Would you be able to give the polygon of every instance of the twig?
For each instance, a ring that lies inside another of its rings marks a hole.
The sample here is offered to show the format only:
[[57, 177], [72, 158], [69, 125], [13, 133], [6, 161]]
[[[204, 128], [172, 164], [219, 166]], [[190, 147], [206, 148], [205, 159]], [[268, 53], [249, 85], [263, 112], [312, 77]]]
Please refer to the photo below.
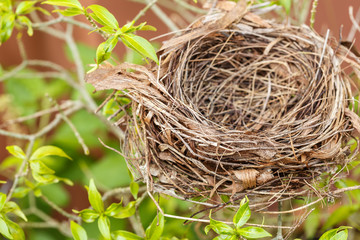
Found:
[[[152, 5], [151, 9], [155, 14], [156, 16], [160, 18], [167, 27], [172, 31], [178, 31], [179, 29], [171, 19], [155, 4]], [[149, 4], [152, 1], [150, 0], [144, 0]]]
[[153, 0], [149, 2], [148, 3], [134, 18], [133, 21], [136, 22], [137, 22], [137, 20], [145, 14], [149, 9], [150, 8], [157, 2], [157, 0]]
[[[357, 13], [356, 20], [354, 17], [353, 12], [353, 8], [351, 5], [349, 8], [349, 13], [350, 21], [351, 19], [353, 26], [352, 24], [352, 29], [354, 29], [360, 32], [360, 27], [357, 21], [360, 17], [360, 7]], [[354, 39], [355, 33], [356, 32], [352, 30], [349, 34], [348, 38], [349, 41], [352, 41], [353, 37]], [[352, 34], [350, 35], [351, 32]], [[354, 33], [352, 33], [353, 31]]]
[[65, 211], [61, 208], [58, 206], [53, 202], [46, 197], [47, 196], [42, 195], [41, 198], [43, 200], [51, 207], [59, 213], [67, 218], [78, 222], [80, 221], [80, 217], [76, 216], [78, 215], [71, 214]]
[[17, 186], [19, 180], [23, 175], [24, 170], [27, 165], [28, 159], [30, 158], [34, 144], [35, 140], [35, 138], [31, 138], [26, 151], [26, 157], [23, 161], [19, 169], [14, 178], [14, 180], [10, 190], [9, 191], [7, 195], [6, 202], [10, 201], [14, 192], [14, 191]]

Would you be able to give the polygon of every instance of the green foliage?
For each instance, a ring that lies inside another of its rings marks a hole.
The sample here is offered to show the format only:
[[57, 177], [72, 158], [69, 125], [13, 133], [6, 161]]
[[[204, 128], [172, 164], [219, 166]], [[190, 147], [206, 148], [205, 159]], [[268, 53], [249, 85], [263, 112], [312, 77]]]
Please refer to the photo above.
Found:
[[8, 40], [12, 34], [13, 30], [15, 27], [19, 29], [23, 28], [25, 25], [27, 28], [27, 35], [32, 36], [33, 34], [32, 23], [29, 18], [25, 16], [33, 11], [37, 10], [47, 15], [50, 15], [45, 9], [34, 6], [38, 1], [24, 1], [18, 2], [17, 6], [14, 7], [11, 0], [3, 0], [0, 4], [0, 45]]
[[219, 235], [214, 240], [226, 239], [231, 240], [239, 239], [241, 237], [248, 239], [255, 239], [267, 237], [271, 237], [271, 234], [262, 228], [258, 227], [243, 227], [244, 224], [249, 220], [251, 215], [251, 211], [249, 207], [249, 201], [246, 196], [240, 203], [240, 207], [233, 218], [233, 222], [236, 228], [234, 228], [222, 222], [215, 220], [211, 218], [211, 212], [209, 217], [210, 219], [210, 224], [205, 227], [205, 233], [207, 234], [211, 229]]
[[158, 59], [154, 48], [147, 40], [133, 33], [137, 31], [144, 30], [156, 31], [156, 28], [152, 26], [146, 25], [146, 21], [135, 27], [133, 21], [121, 27], [116, 19], [105, 7], [95, 4], [89, 6], [85, 8], [76, 0], [49, 0], [42, 3], [57, 6], [68, 7], [64, 10], [54, 10], [66, 16], [84, 15], [88, 18], [90, 22], [94, 21], [103, 27], [99, 27], [94, 23], [95, 30], [100, 32], [107, 37], [107, 40], [99, 45], [96, 51], [96, 60], [97, 66], [91, 69], [89, 72], [93, 71], [103, 62], [109, 59], [113, 50], [116, 46], [119, 40], [119, 39], [128, 47], [136, 51], [145, 58], [149, 58], [159, 64]]
[[88, 191], [88, 197], [90, 205], [94, 209], [85, 209], [81, 211], [73, 210], [73, 212], [77, 213], [81, 217], [83, 221], [87, 223], [91, 223], [97, 220], [99, 230], [102, 236], [106, 239], [111, 239], [111, 233], [110, 222], [109, 217], [119, 219], [127, 218], [131, 216], [135, 213], [135, 206], [136, 202], [134, 201], [130, 202], [129, 204], [124, 207], [122, 204], [122, 200], [120, 203], [113, 203], [105, 209], [101, 194], [99, 192], [96, 187], [93, 179], [91, 179], [89, 184]]
[[11, 220], [10, 219], [8, 215], [13, 214], [22, 219], [25, 221], [27, 221], [25, 214], [24, 214], [16, 203], [11, 201], [7, 201], [7, 195], [3, 193], [0, 192], [0, 233], [5, 237], [8, 239], [18, 239], [20, 240], [25, 239], [23, 230], [19, 227], [19, 225]]
[[352, 227], [343, 227], [343, 226], [338, 228], [330, 230], [326, 232], [321, 236], [319, 240], [347, 240], [348, 234], [348, 229]]
[[70, 224], [71, 228], [71, 231], [74, 238], [74, 240], [87, 240], [88, 238], [85, 230], [80, 225], [73, 221], [72, 220]]

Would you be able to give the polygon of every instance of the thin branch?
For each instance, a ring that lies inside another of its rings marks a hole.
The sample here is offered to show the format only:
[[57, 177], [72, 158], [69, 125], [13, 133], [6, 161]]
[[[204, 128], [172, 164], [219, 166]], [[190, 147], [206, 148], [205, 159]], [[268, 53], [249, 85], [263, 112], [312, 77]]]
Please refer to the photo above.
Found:
[[[156, 16], [160, 18], [167, 27], [172, 31], [178, 31], [179, 29], [171, 19], [155, 4], [151, 7], [151, 9], [155, 14]], [[147, 4], [151, 3], [151, 0], [145, 0]]]
[[20, 177], [22, 177], [25, 170], [25, 168], [27, 165], [28, 160], [30, 157], [31, 156], [33, 147], [35, 142], [35, 138], [31, 138], [29, 143], [27, 147], [26, 153], [26, 157], [23, 161], [19, 169], [14, 178], [13, 184], [12, 185], [7, 195], [6, 202], [10, 201], [14, 192], [16, 187], [17, 187]]
[[137, 20], [145, 14], [149, 9], [150, 8], [157, 2], [157, 0], [153, 0], [149, 2], [148, 3], [134, 18], [133, 21], [136, 22], [137, 22]]
[[[352, 24], [352, 29], [354, 29], [360, 32], [360, 27], [356, 19], [360, 19], [360, 7], [357, 14], [356, 18], [355, 20], [353, 13], [353, 8], [351, 5], [349, 8], [349, 13], [350, 21], [351, 19], [353, 26]], [[352, 37], [349, 33], [349, 35], [348, 40], [352, 41], [352, 40], [355, 35], [355, 30]], [[350, 38], [351, 37], [353, 38]]]
[[47, 196], [42, 195], [41, 198], [43, 200], [52, 208], [62, 215], [69, 219], [79, 222], [80, 221], [80, 217], [76, 216], [78, 215], [71, 214], [65, 211], [61, 208], [58, 206], [53, 202], [46, 197]]

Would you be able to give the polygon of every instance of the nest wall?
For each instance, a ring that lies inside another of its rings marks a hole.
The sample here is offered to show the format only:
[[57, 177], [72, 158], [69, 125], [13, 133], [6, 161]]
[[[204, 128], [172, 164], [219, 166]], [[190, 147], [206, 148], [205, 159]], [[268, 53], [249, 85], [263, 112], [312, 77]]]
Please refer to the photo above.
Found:
[[347, 142], [352, 138], [352, 131], [357, 128], [358, 116], [348, 108], [353, 104], [351, 81], [343, 66], [358, 73], [359, 64], [352, 54], [333, 39], [321, 37], [306, 26], [299, 27], [278, 25], [262, 19], [248, 11], [242, 18], [221, 29], [217, 28], [206, 20], [200, 21], [200, 26], [187, 29], [182, 35], [166, 42], [159, 52], [160, 66], [146, 67], [130, 64], [102, 68], [88, 75], [87, 79], [97, 90], [114, 89], [122, 91], [114, 93], [111, 97], [126, 96], [132, 100], [132, 104], [119, 108], [128, 113], [115, 124], [126, 128], [127, 138], [124, 143], [124, 151], [130, 165], [152, 190], [187, 199], [201, 197], [215, 204], [222, 200], [218, 197], [228, 195], [233, 201], [244, 196], [283, 199], [306, 194], [303, 186], [312, 184], [313, 180], [325, 172], [330, 172], [348, 163], [353, 155]]

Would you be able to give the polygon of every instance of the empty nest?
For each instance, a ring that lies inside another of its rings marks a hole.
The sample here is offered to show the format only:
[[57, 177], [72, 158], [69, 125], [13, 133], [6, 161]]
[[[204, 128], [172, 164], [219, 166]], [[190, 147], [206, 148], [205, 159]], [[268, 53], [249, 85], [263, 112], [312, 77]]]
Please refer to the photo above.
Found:
[[110, 89], [121, 90], [113, 93], [107, 100], [126, 97], [132, 100], [131, 104], [124, 105], [110, 118], [115, 118], [117, 114], [125, 115], [115, 123], [127, 132], [122, 151], [132, 168], [151, 190], [188, 199], [199, 197], [214, 205], [222, 201], [219, 196], [228, 196], [230, 200], [236, 200], [246, 195], [258, 199], [285, 199], [306, 194], [309, 188], [303, 188], [325, 172], [334, 172], [340, 166], [345, 166], [353, 157], [348, 142], [352, 137], [354, 128], [359, 128], [358, 116], [349, 108], [353, 103], [351, 81], [348, 72], [359, 72], [359, 64], [353, 54], [331, 38], [323, 38], [306, 26], [299, 27], [279, 25], [265, 20], [250, 12], [244, 12], [230, 19], [222, 13], [202, 19], [184, 31], [182, 35], [167, 41], [159, 52], [160, 65], [147, 67], [130, 64], [103, 67], [88, 75], [87, 80], [98, 90]]

